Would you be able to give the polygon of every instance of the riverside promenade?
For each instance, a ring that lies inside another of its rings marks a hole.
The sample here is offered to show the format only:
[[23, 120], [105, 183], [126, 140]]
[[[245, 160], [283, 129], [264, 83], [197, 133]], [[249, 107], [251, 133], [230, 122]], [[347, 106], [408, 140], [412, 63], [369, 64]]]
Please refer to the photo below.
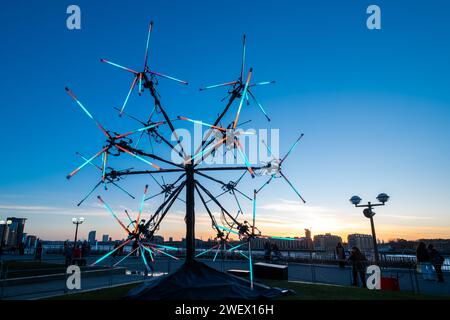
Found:
[[[106, 288], [131, 283], [146, 281], [150, 281], [156, 277], [173, 272], [179, 268], [183, 262], [181, 258], [179, 261], [159, 256], [153, 264], [155, 272], [153, 277], [143, 275], [144, 266], [140, 257], [130, 257], [121, 263], [119, 267], [111, 268], [113, 264], [120, 259], [105, 259], [100, 265], [106, 268], [92, 276], [88, 272], [82, 273], [81, 282], [82, 291], [100, 288]], [[0, 288], [0, 299], [34, 299], [63, 294], [68, 292], [66, 288], [66, 277], [64, 273], [57, 274], [49, 277], [30, 277], [26, 279], [16, 280], [9, 277], [7, 271], [3, 270]], [[295, 263], [289, 263], [289, 281], [346, 286], [351, 286], [351, 267], [340, 268], [334, 265]], [[382, 270], [382, 275], [398, 278], [401, 290], [425, 294], [450, 295], [450, 272], [445, 272], [445, 282], [427, 281], [413, 269], [387, 268]], [[223, 260], [198, 259], [212, 267], [222, 271], [233, 269], [248, 270], [248, 264], [242, 260]], [[53, 264], [64, 264], [64, 258], [60, 255], [45, 255], [42, 262]], [[2, 257], [4, 261], [33, 261], [33, 256], [27, 256], [7, 255]], [[94, 262], [98, 257], [87, 257], [88, 264]]]

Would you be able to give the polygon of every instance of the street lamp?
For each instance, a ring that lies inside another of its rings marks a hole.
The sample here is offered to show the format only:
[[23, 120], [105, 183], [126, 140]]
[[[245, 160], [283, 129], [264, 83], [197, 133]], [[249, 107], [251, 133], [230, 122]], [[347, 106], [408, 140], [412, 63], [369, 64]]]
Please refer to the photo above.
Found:
[[370, 202], [362, 205], [360, 204], [362, 200], [359, 196], [352, 196], [349, 201], [356, 207], [364, 207], [363, 213], [365, 217], [370, 219], [371, 227], [373, 242], [375, 259], [376, 263], [379, 263], [379, 255], [374, 224], [373, 217], [376, 213], [371, 209], [376, 206], [384, 206], [387, 201], [391, 198], [385, 193], [381, 193], [375, 198], [380, 202], [374, 204]]
[[72, 218], [72, 223], [76, 225], [75, 237], [74, 242], [74, 246], [76, 245], [77, 239], [78, 230], [78, 226], [84, 222], [85, 220], [84, 216], [79, 218]]
[[3, 229], [2, 232], [2, 238], [0, 240], [0, 248], [3, 248], [3, 244], [5, 240], [4, 238], [5, 238], [7, 230], [7, 227], [12, 224], [12, 220], [8, 219], [6, 221], [4, 220], [0, 220], [0, 227], [1, 225]]

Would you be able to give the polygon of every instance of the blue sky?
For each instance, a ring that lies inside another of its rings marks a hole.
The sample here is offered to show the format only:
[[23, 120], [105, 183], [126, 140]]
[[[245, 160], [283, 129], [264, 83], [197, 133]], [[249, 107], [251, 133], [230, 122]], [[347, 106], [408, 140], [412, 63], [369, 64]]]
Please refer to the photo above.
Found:
[[[97, 180], [95, 169], [87, 168], [69, 182], [64, 177], [81, 163], [74, 153], [94, 154], [102, 144], [103, 136], [64, 91], [68, 85], [103, 125], [122, 131], [137, 128], [133, 122], [118, 118], [113, 108], [120, 106], [132, 81], [127, 73], [99, 62], [102, 57], [135, 68], [141, 67], [148, 21], [155, 21], [151, 43], [150, 64], [155, 70], [188, 80], [189, 87], [161, 79], [159, 89], [164, 105], [172, 116], [182, 115], [211, 122], [224, 105], [218, 101], [225, 95], [221, 90], [202, 93], [197, 90], [202, 85], [234, 80], [239, 71], [242, 33], [247, 33], [247, 65], [254, 67], [254, 80], [277, 80], [274, 86], [254, 90], [273, 120], [269, 125], [255, 109], [244, 110], [243, 119], [252, 119], [252, 128], [280, 128], [281, 154], [302, 131], [306, 135], [286, 164], [284, 171], [303, 193], [308, 203], [301, 206], [287, 185], [279, 181], [261, 196], [258, 213], [261, 225], [271, 234], [302, 235], [303, 228], [312, 227], [313, 233], [332, 232], [344, 235], [350, 232], [369, 232], [368, 221], [347, 201], [351, 195], [358, 194], [364, 199], [373, 200], [379, 192], [387, 192], [392, 198], [386, 207], [379, 209], [376, 218], [380, 238], [450, 237], [450, 187], [449, 104], [450, 46], [447, 40], [450, 29], [450, 22], [446, 14], [450, 8], [448, 1], [318, 1], [137, 1], [133, 4], [116, 1], [77, 1], [82, 13], [82, 30], [71, 31], [66, 28], [66, 9], [70, 2], [15, 1], [3, 3], [0, 15], [1, 110], [0, 129], [3, 135], [0, 188], [0, 216], [24, 216], [29, 218], [27, 230], [47, 239], [64, 239], [72, 236], [71, 216], [87, 215], [81, 234], [93, 229], [120, 237], [120, 230], [93, 198], [80, 209], [75, 205]], [[182, 236], [182, 204], [179, 203], [161, 231], [163, 235]], [[366, 29], [366, 7], [377, 3], [382, 9], [382, 30]], [[110, 189], [103, 197], [118, 211], [123, 206], [136, 210], [139, 204]], [[149, 98], [131, 96], [127, 110], [141, 116], [148, 112]], [[147, 180], [143, 178], [129, 178], [123, 184], [138, 196]], [[209, 228], [199, 208], [199, 236], [208, 237]], [[245, 184], [249, 190], [262, 182], [248, 179]], [[126, 160], [123, 165], [137, 165], [134, 160]], [[155, 207], [155, 203], [148, 203], [148, 211]]]

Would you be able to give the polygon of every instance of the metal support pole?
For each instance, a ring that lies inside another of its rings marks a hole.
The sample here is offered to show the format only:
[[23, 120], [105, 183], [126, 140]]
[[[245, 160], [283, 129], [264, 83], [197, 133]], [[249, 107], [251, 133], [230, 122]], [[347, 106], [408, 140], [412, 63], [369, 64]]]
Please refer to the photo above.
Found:
[[186, 166], [186, 214], [185, 218], [186, 226], [186, 262], [191, 262], [194, 260], [195, 252], [195, 209], [194, 194], [195, 188], [194, 167], [191, 163]]
[[76, 246], [77, 239], [78, 229], [79, 224], [80, 223], [76, 222], [76, 228], [74, 242], [74, 246]]
[[375, 229], [373, 219], [373, 217], [370, 217], [371, 228], [373, 241], [374, 250], [375, 260], [376, 263], [379, 264], [379, 255], [377, 243]]

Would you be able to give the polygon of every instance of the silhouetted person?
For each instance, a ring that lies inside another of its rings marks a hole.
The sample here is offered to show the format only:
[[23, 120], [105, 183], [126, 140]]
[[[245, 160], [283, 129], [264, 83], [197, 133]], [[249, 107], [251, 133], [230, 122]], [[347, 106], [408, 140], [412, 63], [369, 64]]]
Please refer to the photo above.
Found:
[[139, 255], [139, 251], [137, 249], [139, 245], [137, 241], [134, 241], [132, 245], [132, 251], [135, 251], [135, 255], [137, 256]]
[[352, 247], [352, 249], [350, 255], [348, 259], [352, 264], [352, 271], [353, 281], [352, 285], [354, 286], [358, 286], [358, 273], [360, 278], [363, 288], [366, 288], [365, 269], [366, 262], [367, 260], [364, 254], [356, 247]]
[[2, 257], [4, 249], [5, 244], [6, 245], [4, 241], [3, 240], [0, 244], [0, 258]]
[[429, 244], [428, 247], [429, 254], [431, 263], [433, 266], [436, 272], [438, 280], [438, 282], [444, 282], [444, 279], [442, 270], [442, 266], [445, 260], [443, 256], [436, 250], [432, 244]]
[[37, 240], [37, 243], [35, 253], [35, 260], [42, 261], [42, 253], [43, 251], [42, 242], [39, 238], [39, 240]]
[[345, 268], [345, 263], [346, 255], [345, 250], [341, 243], [339, 242], [336, 247], [336, 256], [339, 262], [338, 261], [340, 269], [341, 268]]
[[432, 272], [431, 267], [431, 262], [430, 258], [429, 253], [424, 242], [420, 242], [417, 248], [416, 253], [418, 271], [423, 274], [424, 281], [425, 280], [433, 280]]
[[270, 262], [271, 258], [271, 245], [269, 241], [266, 241], [264, 244], [264, 259], [266, 262]]
[[88, 245], [86, 239], [82, 244], [81, 248], [82, 254], [82, 256], [83, 258], [87, 256], [88, 250]]
[[273, 256], [274, 260], [273, 258], [274, 261], [279, 261], [281, 258], [281, 254], [277, 245], [277, 244], [273, 243], [275, 244], [272, 244], [272, 250], [274, 257]]
[[113, 250], [114, 248], [114, 252], [112, 253], [112, 257], [113, 257], [115, 258], [118, 254], [118, 249], [117, 249], [119, 245], [117, 244], [119, 243], [115, 242], [114, 246]]
[[24, 243], [21, 241], [18, 246], [19, 255], [23, 256], [24, 254], [25, 249], [24, 247]]
[[73, 249], [69, 242], [67, 241], [65, 241], [64, 244], [63, 253], [65, 257], [65, 266], [67, 267], [72, 264], [72, 261]]

